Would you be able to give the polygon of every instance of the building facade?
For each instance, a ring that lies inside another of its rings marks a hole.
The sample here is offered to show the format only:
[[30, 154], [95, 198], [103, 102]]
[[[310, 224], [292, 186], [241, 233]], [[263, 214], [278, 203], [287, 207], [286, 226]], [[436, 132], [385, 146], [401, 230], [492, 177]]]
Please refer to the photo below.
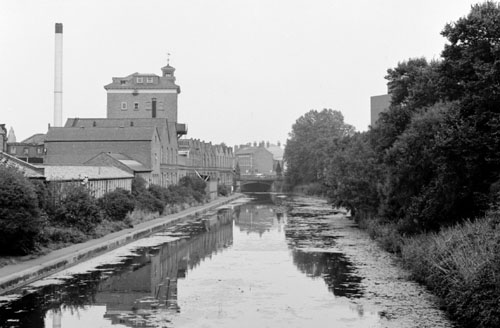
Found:
[[9, 154], [29, 163], [39, 164], [44, 162], [44, 153], [45, 149], [44, 144], [45, 138], [45, 134], [36, 134], [20, 142], [7, 142], [7, 151]]
[[168, 65], [162, 68], [162, 77], [155, 74], [134, 73], [124, 77], [113, 77], [112, 82], [104, 87], [107, 92], [107, 118], [165, 118], [170, 122], [177, 122], [177, 102], [180, 91], [180, 87], [175, 84], [175, 78], [174, 74], [175, 70], [172, 66]]
[[375, 127], [379, 118], [379, 114], [388, 110], [390, 105], [391, 99], [391, 95], [389, 94], [383, 94], [385, 95], [372, 96], [370, 99], [370, 106], [371, 122], [370, 122], [372, 127]]
[[270, 175], [274, 175], [275, 173], [273, 169], [274, 165], [273, 154], [264, 147], [242, 147], [235, 151], [235, 157], [240, 169], [240, 175], [253, 175], [257, 174]]
[[47, 134], [45, 142], [46, 151], [45, 160], [46, 164], [81, 164], [86, 162], [100, 153], [118, 153], [125, 154], [132, 159], [138, 161], [151, 171], [151, 178], [149, 183], [157, 184], [161, 184], [161, 174], [160, 169], [162, 154], [162, 149], [160, 136], [156, 127], [134, 127], [129, 126], [114, 128], [110, 127], [106, 128], [92, 127], [91, 128], [79, 127], [70, 128], [64, 127], [60, 127], [50, 128]]

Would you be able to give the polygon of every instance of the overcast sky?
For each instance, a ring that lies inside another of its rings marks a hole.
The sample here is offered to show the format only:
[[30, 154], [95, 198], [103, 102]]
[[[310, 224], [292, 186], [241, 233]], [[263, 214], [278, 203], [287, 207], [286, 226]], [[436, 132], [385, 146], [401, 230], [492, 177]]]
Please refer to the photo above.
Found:
[[14, 128], [18, 142], [36, 133], [45, 133], [53, 118], [54, 67], [54, 23], [63, 22], [63, 122], [70, 117], [92, 118], [106, 116], [106, 93], [103, 86], [111, 82], [112, 77], [121, 77], [136, 72], [161, 74], [161, 67], [166, 65], [167, 53], [171, 53], [171, 65], [176, 68], [177, 84], [181, 86], [178, 116], [180, 122], [188, 124], [188, 137], [230, 145], [263, 140], [285, 142], [295, 120], [312, 109], [332, 108], [342, 112], [346, 121], [362, 132], [368, 128], [370, 117], [370, 96], [386, 93], [386, 70], [413, 56], [439, 59], [446, 40], [440, 35], [444, 25], [466, 15], [477, 1], [457, 0], [344, 0], [249, 0], [181, 0], [122, 0], [48, 1], [0, 0], [0, 88], [3, 100], [0, 109], [0, 122]]

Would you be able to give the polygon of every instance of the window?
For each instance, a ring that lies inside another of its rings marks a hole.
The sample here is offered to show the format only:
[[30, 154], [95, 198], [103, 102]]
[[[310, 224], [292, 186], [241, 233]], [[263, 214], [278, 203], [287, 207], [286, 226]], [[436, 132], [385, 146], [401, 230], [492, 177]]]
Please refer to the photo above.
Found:
[[16, 147], [15, 146], [11, 146], [10, 149], [10, 154], [16, 154]]
[[122, 85], [126, 84], [126, 80], [121, 80], [120, 83]]
[[27, 147], [26, 146], [23, 150], [23, 154], [25, 155], [29, 155], [29, 148]]
[[136, 82], [139, 83], [143, 83], [143, 77], [137, 77]]
[[125, 102], [121, 102], [121, 109], [123, 110], [127, 110], [127, 103]]
[[147, 77], [147, 83], [153, 83], [153, 77]]
[[42, 154], [43, 152], [43, 147], [38, 147], [37, 150], [37, 154]]
[[139, 110], [139, 104], [140, 103], [136, 102], [134, 104], [134, 110]]

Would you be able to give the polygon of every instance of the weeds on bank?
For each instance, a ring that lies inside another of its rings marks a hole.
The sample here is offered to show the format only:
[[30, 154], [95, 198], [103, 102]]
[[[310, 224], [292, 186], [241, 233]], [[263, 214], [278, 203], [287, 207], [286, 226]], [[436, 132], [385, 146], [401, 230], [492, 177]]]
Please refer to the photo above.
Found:
[[500, 211], [491, 212], [484, 218], [473, 221], [468, 221], [455, 226], [443, 229], [439, 232], [427, 233], [411, 236], [403, 236], [397, 232], [397, 225], [381, 223], [375, 220], [362, 220], [359, 225], [366, 229], [372, 238], [378, 241], [384, 249], [398, 254], [401, 258], [404, 266], [411, 272], [414, 279], [424, 284], [441, 298], [443, 307], [451, 314], [454, 319], [468, 327], [484, 328], [489, 327], [500, 327]]

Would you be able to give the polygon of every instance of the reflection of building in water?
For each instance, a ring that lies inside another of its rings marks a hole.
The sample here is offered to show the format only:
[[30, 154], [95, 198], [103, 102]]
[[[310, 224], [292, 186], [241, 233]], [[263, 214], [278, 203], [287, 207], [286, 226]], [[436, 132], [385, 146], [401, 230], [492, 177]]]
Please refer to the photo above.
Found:
[[298, 250], [293, 250], [293, 262], [300, 271], [313, 278], [322, 277], [327, 285], [329, 290], [336, 296], [353, 297], [362, 297], [362, 292], [360, 284], [362, 277], [355, 275], [353, 267], [343, 254], [339, 253], [325, 252], [306, 252]]
[[240, 231], [245, 231], [248, 233], [255, 232], [260, 235], [276, 227], [277, 227], [280, 231], [285, 221], [286, 214], [281, 210], [269, 205], [241, 205], [236, 211], [236, 216], [235, 223], [240, 229]]
[[113, 324], [122, 324], [134, 327], [156, 327], [156, 325], [149, 324], [147, 319], [153, 312], [162, 311], [178, 311], [177, 298], [177, 279], [183, 279], [189, 270], [197, 266], [202, 260], [232, 243], [233, 237], [231, 211], [219, 211], [219, 213], [193, 224], [199, 224], [204, 232], [188, 239], [186, 238], [167, 243], [150, 253], [139, 257], [130, 270], [121, 274], [111, 277], [100, 284], [99, 289], [95, 297], [95, 302], [108, 305], [105, 317], [110, 319]]

